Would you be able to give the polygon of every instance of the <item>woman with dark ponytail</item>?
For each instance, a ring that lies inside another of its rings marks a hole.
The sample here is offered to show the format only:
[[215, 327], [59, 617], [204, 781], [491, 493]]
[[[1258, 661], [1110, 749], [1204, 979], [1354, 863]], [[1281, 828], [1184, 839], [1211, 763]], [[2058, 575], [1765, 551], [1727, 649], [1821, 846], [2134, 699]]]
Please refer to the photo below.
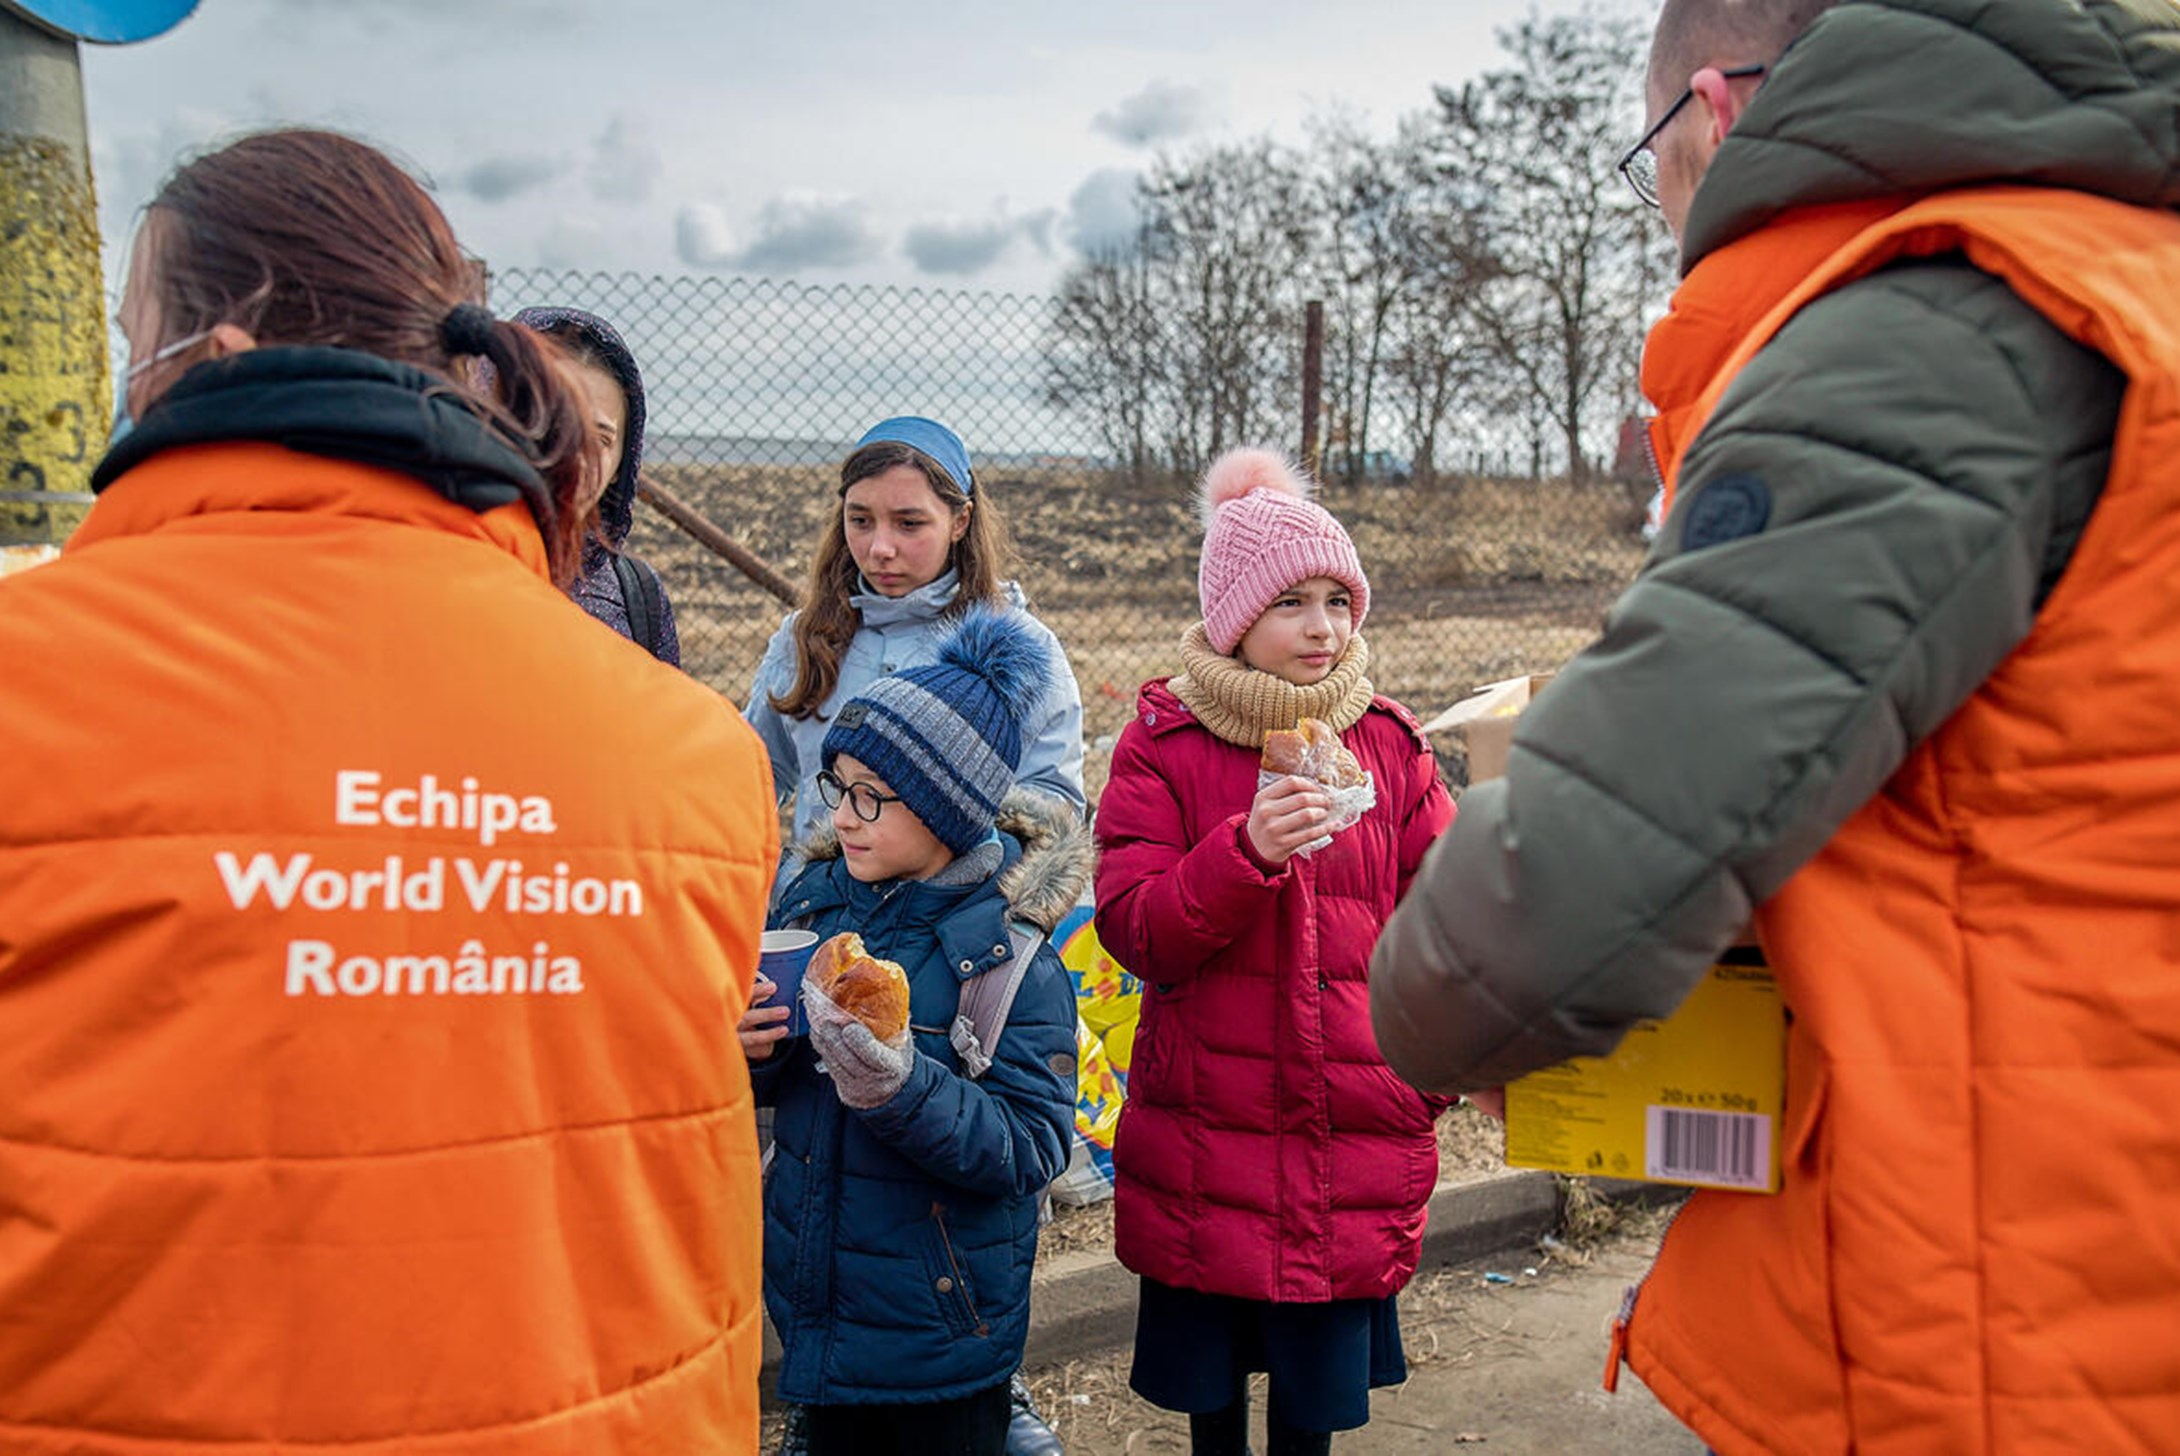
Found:
[[[678, 674], [652, 673], [569, 604], [598, 457], [570, 390], [533, 335], [486, 312], [447, 222], [416, 182], [370, 146], [321, 131], [249, 136], [180, 168], [149, 206], [133, 247], [121, 319], [131, 347], [125, 406], [136, 422], [94, 472], [98, 501], [59, 561], [0, 583], [0, 1028], [0, 1202], [31, 1236], [0, 1241], [0, 1425], [93, 1456], [175, 1447], [624, 1451], [753, 1451], [758, 1343], [758, 1174], [747, 1075], [733, 1027], [747, 1008], [777, 834], [760, 743], [712, 693]], [[599, 762], [643, 762], [646, 774], [600, 776]]]

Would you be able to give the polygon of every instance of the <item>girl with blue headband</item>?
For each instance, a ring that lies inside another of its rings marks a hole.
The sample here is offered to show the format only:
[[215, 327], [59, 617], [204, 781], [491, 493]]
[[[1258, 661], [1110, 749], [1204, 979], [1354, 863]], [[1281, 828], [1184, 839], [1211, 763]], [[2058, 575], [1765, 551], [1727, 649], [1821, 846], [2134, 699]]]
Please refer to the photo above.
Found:
[[[905, 416], [885, 420], [867, 431], [842, 466], [838, 501], [815, 558], [803, 604], [775, 632], [753, 682], [746, 715], [768, 748], [780, 802], [795, 801], [794, 842], [826, 823], [828, 812], [815, 791], [823, 741], [838, 709], [880, 677], [929, 663], [960, 613], [979, 603], [1022, 610], [1027, 602], [1018, 584], [1005, 578], [1013, 557], [1009, 534], [997, 504], [978, 487], [968, 451], [957, 433], [933, 419]], [[1084, 806], [1081, 696], [1063, 650], [1049, 629], [1031, 619], [1051, 662], [1043, 692], [1025, 722], [1018, 783], [1064, 800], [1079, 814]]]

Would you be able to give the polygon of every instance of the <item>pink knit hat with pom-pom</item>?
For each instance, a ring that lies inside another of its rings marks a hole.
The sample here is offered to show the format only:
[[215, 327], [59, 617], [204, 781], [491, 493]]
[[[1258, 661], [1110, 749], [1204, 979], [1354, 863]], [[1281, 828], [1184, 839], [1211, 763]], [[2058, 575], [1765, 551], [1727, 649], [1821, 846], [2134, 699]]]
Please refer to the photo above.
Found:
[[1311, 577], [1329, 577], [1350, 587], [1352, 623], [1359, 629], [1368, 611], [1370, 588], [1352, 541], [1335, 518], [1309, 498], [1314, 487], [1284, 456], [1262, 448], [1241, 448], [1224, 453], [1208, 469], [1201, 484], [1201, 510], [1206, 527], [1199, 572], [1200, 599], [1208, 638], [1215, 651], [1230, 655], [1250, 627], [1281, 594]]

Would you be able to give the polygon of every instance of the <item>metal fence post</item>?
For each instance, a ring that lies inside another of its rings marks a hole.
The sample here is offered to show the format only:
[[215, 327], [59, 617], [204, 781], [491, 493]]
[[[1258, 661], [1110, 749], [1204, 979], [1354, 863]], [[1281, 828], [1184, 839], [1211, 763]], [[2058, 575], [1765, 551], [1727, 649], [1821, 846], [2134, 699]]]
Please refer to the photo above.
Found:
[[1304, 348], [1302, 370], [1302, 416], [1301, 461], [1304, 469], [1314, 478], [1318, 475], [1320, 460], [1320, 427], [1322, 415], [1322, 376], [1324, 337], [1324, 312], [1322, 301], [1312, 300], [1306, 304]]

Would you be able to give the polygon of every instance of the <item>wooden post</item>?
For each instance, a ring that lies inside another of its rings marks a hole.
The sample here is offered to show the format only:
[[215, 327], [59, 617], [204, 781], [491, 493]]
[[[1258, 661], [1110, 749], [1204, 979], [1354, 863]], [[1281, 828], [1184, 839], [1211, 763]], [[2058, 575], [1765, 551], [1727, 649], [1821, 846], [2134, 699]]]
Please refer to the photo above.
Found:
[[637, 495], [703, 546], [727, 560], [751, 580], [791, 607], [800, 606], [801, 592], [787, 579], [695, 508], [647, 476], [639, 474]]
[[1314, 477], [1319, 476], [1320, 428], [1322, 413], [1322, 374], [1324, 339], [1324, 315], [1322, 301], [1312, 300], [1306, 304], [1302, 383], [1302, 428], [1301, 461], [1304, 470]]

